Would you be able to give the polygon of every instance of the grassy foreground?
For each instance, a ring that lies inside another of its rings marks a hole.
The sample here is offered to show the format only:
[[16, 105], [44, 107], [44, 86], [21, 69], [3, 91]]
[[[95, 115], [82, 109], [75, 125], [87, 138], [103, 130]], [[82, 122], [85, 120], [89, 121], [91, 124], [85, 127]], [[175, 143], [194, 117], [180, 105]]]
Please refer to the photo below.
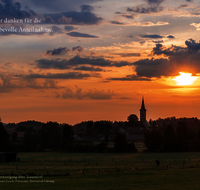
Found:
[[[160, 190], [171, 189], [200, 189], [200, 182], [199, 178], [200, 174], [200, 153], [140, 153], [130, 154], [86, 153], [78, 154], [54, 153], [51, 152], [47, 153], [19, 153], [20, 162], [12, 163], [0, 163], [0, 190], [36, 189], [40, 190], [47, 189], [70, 189], [68, 190], [89, 189], [136, 189], [140, 190], [147, 189], [156, 189]], [[156, 166], [155, 160], [160, 159], [160, 166]], [[8, 175], [12, 175], [11, 176], [9, 180]], [[21, 175], [21, 178], [17, 177]]]

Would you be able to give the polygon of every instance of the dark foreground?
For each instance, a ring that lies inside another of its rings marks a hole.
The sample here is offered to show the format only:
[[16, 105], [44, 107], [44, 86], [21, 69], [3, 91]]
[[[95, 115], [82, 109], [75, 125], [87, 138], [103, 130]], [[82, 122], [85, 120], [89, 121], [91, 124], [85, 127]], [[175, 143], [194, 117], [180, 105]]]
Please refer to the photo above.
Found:
[[[200, 153], [146, 153], [124, 154], [100, 154], [96, 153], [80, 154], [50, 153], [19, 153], [20, 162], [12, 163], [0, 163], [0, 189], [4, 190], [33, 189], [37, 189], [41, 190], [46, 189], [67, 189], [71, 190], [84, 189], [140, 189], [157, 189], [161, 190], [168, 189], [200, 189], [200, 183], [199, 179], [200, 173]], [[160, 166], [157, 166], [155, 160], [160, 160]]]

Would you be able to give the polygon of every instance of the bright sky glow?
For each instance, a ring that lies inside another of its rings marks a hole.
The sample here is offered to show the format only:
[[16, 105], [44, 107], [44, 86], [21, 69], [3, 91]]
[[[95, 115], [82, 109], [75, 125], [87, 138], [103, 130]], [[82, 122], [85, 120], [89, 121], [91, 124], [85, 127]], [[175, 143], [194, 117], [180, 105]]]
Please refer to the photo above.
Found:
[[193, 74], [189, 73], [179, 72], [180, 74], [181, 75], [176, 77], [172, 80], [176, 81], [177, 85], [191, 85], [196, 81], [198, 77], [192, 76], [191, 75]]

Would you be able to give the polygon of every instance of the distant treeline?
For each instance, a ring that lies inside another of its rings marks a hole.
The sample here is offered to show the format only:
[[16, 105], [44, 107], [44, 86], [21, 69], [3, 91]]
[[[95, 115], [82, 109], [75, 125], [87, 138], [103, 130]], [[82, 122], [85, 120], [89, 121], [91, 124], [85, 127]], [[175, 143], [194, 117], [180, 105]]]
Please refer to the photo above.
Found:
[[200, 151], [200, 120], [197, 118], [180, 118], [171, 117], [171, 118], [159, 119], [154, 121], [150, 120], [150, 128], [146, 129], [145, 133], [144, 134], [145, 140], [145, 144], [149, 151], [162, 152], [174, 152], [195, 151]]
[[[132, 114], [126, 119], [129, 121], [123, 122], [101, 121], [90, 121], [82, 122], [73, 126], [66, 124], [60, 124], [56, 122], [51, 122], [43, 123], [35, 121], [31, 121], [21, 122], [17, 124], [13, 123], [10, 123], [5, 126], [0, 121], [0, 152], [7, 151], [19, 151], [17, 152], [26, 151], [28, 152], [33, 151], [51, 151], [74, 152], [136, 152], [137, 150], [133, 141], [128, 142], [126, 136], [126, 129], [133, 128], [142, 129], [144, 136], [144, 142], [148, 151], [161, 152], [197, 151], [200, 151], [200, 120], [197, 118], [175, 118], [175, 117], [153, 120], [149, 120], [149, 126], [144, 126], [138, 119], [136, 115]], [[99, 135], [103, 138], [100, 142], [91, 139]], [[75, 130], [79, 132], [80, 136], [74, 135]], [[84, 127], [84, 134], [81, 132]], [[135, 132], [139, 130], [131, 130]], [[19, 135], [23, 133], [23, 135]]]
[[[68, 124], [60, 124], [56, 122], [39, 123], [35, 123], [35, 121], [28, 121], [26, 122], [20, 122], [20, 124], [8, 124], [5, 129], [2, 122], [0, 125], [0, 152], [9, 151], [15, 151], [19, 152], [23, 151], [27, 152], [36, 151], [51, 151], [74, 152], [136, 152], [137, 150], [135, 147], [134, 143], [128, 143], [125, 135], [121, 133], [117, 133], [114, 142], [114, 146], [109, 148], [108, 145], [108, 136], [110, 128], [110, 121], [96, 122], [98, 127], [95, 129], [104, 134], [105, 137], [103, 141], [96, 144], [96, 145], [90, 140], [74, 140], [74, 134], [73, 127]], [[87, 133], [91, 133], [91, 120], [87, 127]], [[13, 128], [14, 130], [10, 136], [7, 131], [11, 130]], [[37, 124], [37, 130], [33, 128], [33, 124]], [[21, 138], [17, 135], [23, 132], [23, 137]]]

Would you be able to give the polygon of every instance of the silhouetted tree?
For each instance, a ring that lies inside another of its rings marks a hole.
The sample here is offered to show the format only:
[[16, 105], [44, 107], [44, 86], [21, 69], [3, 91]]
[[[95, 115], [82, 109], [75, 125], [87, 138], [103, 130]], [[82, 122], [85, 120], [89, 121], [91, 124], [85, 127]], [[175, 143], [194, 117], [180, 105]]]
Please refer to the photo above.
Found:
[[178, 122], [178, 127], [176, 128], [175, 139], [176, 139], [175, 144], [176, 151], [188, 151], [189, 149], [189, 142], [190, 136], [189, 129], [185, 122]]
[[138, 121], [139, 120], [137, 115], [133, 114], [132, 114], [128, 116], [127, 119], [129, 123], [134, 123]]
[[162, 151], [163, 149], [163, 134], [161, 129], [156, 127], [152, 128], [152, 130], [146, 130], [144, 134], [145, 140], [145, 144], [147, 148], [151, 151]]
[[42, 146], [44, 149], [59, 150], [61, 147], [61, 129], [58, 123], [56, 122], [52, 122], [50, 121], [43, 125], [39, 132], [41, 134], [42, 140]]
[[163, 145], [163, 150], [167, 152], [170, 152], [175, 151], [175, 132], [174, 128], [172, 124], [168, 124], [170, 125], [165, 126], [163, 130], [164, 130]]
[[86, 134], [89, 135], [91, 135], [93, 130], [93, 121], [88, 121], [87, 124]]
[[63, 125], [62, 136], [62, 144], [64, 149], [70, 151], [68, 150], [72, 150], [73, 143], [74, 137], [74, 132], [72, 126], [67, 124], [65, 124]]
[[39, 149], [39, 147], [41, 143], [41, 136], [32, 128], [28, 128], [26, 132], [25, 131], [23, 141], [24, 147], [24, 151], [38, 151]]
[[9, 135], [4, 127], [2, 122], [0, 122], [0, 151], [7, 151], [9, 146], [9, 141], [10, 135]]
[[112, 123], [110, 122], [106, 122], [104, 126], [104, 134], [105, 142], [105, 146], [109, 145], [108, 144], [110, 131], [112, 128]]
[[[188, 127], [186, 121], [188, 120], [183, 118], [182, 122], [180, 119], [172, 118], [166, 118], [168, 119], [164, 119], [160, 120], [163, 124], [161, 126], [155, 125], [154, 126], [155, 122], [152, 122], [151, 130], [147, 130], [145, 133], [145, 144], [147, 148], [151, 151], [160, 151], [171, 152], [178, 151], [182, 152], [183, 151], [187, 151], [196, 150], [198, 142], [197, 138], [198, 134], [193, 129]], [[171, 122], [171, 124], [165, 124], [165, 120], [169, 123], [171, 120], [175, 121], [179, 121], [177, 127], [174, 127]], [[200, 140], [199, 143], [200, 145]]]
[[104, 141], [106, 145], [107, 146], [109, 138], [110, 131], [112, 128], [112, 122], [110, 121], [99, 121], [95, 122], [95, 123], [93, 131], [93, 134], [103, 134], [104, 136], [105, 141], [104, 139]]
[[198, 133], [195, 133], [194, 138], [190, 141], [191, 145], [190, 143], [190, 149], [193, 151], [200, 151], [200, 129], [196, 132]]

